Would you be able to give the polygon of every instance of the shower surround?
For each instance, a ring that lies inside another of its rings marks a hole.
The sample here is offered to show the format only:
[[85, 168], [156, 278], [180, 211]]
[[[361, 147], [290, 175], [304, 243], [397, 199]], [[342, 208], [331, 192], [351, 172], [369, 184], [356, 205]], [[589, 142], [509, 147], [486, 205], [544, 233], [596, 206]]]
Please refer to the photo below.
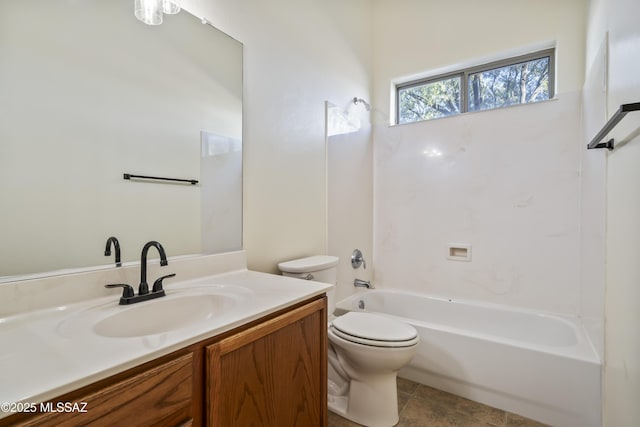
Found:
[[[555, 100], [398, 126], [376, 126], [374, 139], [374, 261], [376, 286], [418, 292], [445, 297], [469, 299], [572, 315], [580, 315], [580, 176], [580, 150], [584, 149], [580, 135], [580, 92], [562, 93]], [[448, 259], [448, 244], [471, 244], [472, 259], [467, 262]]]

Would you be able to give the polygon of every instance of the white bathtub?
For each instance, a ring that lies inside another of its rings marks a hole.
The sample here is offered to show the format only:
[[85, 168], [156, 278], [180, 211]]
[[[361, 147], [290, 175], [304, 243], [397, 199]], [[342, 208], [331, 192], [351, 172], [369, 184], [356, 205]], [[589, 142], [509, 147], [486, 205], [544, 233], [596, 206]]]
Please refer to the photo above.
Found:
[[601, 425], [601, 363], [579, 320], [575, 318], [556, 316], [491, 304], [457, 301], [408, 292], [387, 290], [368, 290], [338, 302], [336, 314], [346, 311], [361, 311], [360, 306], [364, 305], [364, 311], [379, 313], [410, 323], [418, 330], [421, 338], [417, 353], [411, 363], [399, 373], [403, 377], [511, 412], [519, 414], [559, 427], [597, 427]]

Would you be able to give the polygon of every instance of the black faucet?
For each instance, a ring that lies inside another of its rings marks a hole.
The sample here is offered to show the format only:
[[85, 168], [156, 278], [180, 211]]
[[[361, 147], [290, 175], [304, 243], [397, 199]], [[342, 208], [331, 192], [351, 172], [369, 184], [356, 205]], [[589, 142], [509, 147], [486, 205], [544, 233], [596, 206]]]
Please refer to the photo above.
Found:
[[145, 244], [142, 250], [141, 257], [141, 278], [139, 286], [138, 295], [144, 295], [149, 293], [149, 288], [147, 282], [147, 256], [148, 252], [151, 247], [155, 247], [158, 251], [160, 255], [160, 265], [163, 266], [169, 265], [168, 264], [165, 251], [163, 247], [159, 242], [155, 241], [150, 241]]
[[120, 267], [122, 266], [121, 259], [121, 255], [119, 242], [117, 238], [113, 236], [112, 236], [107, 239], [104, 255], [106, 256], [110, 256], [111, 254], [111, 247], [112, 243], [115, 251], [115, 259], [116, 267]]
[[159, 278], [155, 281], [151, 292], [149, 292], [149, 287], [147, 283], [147, 257], [148, 251], [151, 247], [155, 247], [158, 251], [160, 255], [160, 265], [164, 266], [168, 265], [164, 249], [160, 243], [156, 241], [148, 241], [143, 248], [141, 256], [141, 279], [138, 291], [138, 295], [135, 295], [133, 288], [127, 284], [109, 284], [104, 286], [108, 288], [123, 287], [123, 294], [120, 300], [120, 305], [126, 305], [162, 297], [166, 295], [162, 285], [162, 281], [167, 278], [174, 277], [176, 274], [170, 274]]

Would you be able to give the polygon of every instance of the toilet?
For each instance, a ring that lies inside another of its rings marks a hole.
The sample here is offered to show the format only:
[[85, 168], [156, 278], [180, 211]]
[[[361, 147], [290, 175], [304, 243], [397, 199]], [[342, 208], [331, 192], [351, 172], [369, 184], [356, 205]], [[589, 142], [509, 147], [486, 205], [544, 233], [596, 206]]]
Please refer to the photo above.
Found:
[[[354, 422], [371, 427], [389, 427], [398, 423], [398, 417], [396, 378], [398, 370], [408, 363], [415, 354], [419, 339], [417, 331], [411, 325], [380, 315], [364, 312], [350, 312], [338, 317], [332, 316], [335, 309], [335, 289], [327, 290], [328, 302], [328, 337], [329, 341], [328, 358], [328, 406], [331, 411]], [[280, 263], [278, 266], [283, 275], [322, 282], [336, 285], [338, 257], [329, 256], [313, 256]]]

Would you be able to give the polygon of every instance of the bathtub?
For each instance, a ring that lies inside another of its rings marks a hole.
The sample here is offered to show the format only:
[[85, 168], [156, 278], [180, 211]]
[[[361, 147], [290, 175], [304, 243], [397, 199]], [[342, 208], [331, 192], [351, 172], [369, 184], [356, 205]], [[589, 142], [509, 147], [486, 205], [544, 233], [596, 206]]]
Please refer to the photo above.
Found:
[[402, 291], [375, 289], [358, 293], [337, 303], [336, 315], [349, 311], [364, 311], [378, 313], [407, 322], [418, 330], [421, 340], [416, 355], [410, 364], [401, 370], [400, 376], [479, 402], [559, 427], [597, 427], [601, 425], [601, 363], [579, 319], [540, 313], [498, 305], [440, 298]]

